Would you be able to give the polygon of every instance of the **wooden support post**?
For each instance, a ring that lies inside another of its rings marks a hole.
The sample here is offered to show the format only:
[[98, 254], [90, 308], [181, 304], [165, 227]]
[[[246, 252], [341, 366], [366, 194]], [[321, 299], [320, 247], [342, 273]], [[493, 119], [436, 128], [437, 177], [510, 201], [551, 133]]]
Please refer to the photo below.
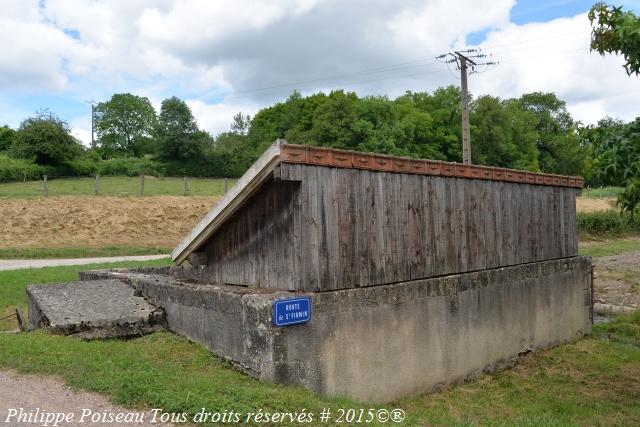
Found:
[[95, 183], [95, 195], [99, 195], [99, 181], [100, 177], [99, 174], [96, 174]]
[[226, 194], [228, 190], [228, 178], [225, 178], [224, 181], [224, 193]]
[[140, 176], [140, 196], [143, 196], [144, 194], [144, 185], [145, 177], [144, 173], [141, 173]]
[[184, 178], [184, 195], [186, 196], [188, 193], [188, 178], [186, 175]]
[[48, 197], [48, 176], [46, 175], [43, 176], [44, 186], [44, 197]]
[[18, 308], [15, 309], [15, 313], [17, 320], [20, 332], [25, 332], [27, 329], [27, 323], [24, 316], [23, 311]]

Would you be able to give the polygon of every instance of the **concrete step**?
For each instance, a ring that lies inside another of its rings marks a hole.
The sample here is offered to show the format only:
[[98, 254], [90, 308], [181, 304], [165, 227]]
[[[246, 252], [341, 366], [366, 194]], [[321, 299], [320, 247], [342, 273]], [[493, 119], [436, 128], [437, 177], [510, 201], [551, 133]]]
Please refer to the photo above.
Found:
[[28, 285], [27, 290], [29, 306], [29, 326], [30, 330], [42, 327], [55, 334], [75, 335], [84, 339], [96, 339], [137, 336], [165, 328], [164, 310], [148, 303], [143, 297], [136, 295], [134, 288], [118, 280], [90, 280], [44, 285]]

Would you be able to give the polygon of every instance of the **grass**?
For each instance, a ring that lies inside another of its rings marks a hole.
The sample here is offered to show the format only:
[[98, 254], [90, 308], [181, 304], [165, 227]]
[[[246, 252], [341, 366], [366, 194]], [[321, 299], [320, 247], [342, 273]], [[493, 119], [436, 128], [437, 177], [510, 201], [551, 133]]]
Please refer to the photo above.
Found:
[[141, 247], [119, 246], [106, 246], [104, 247], [74, 247], [52, 248], [0, 248], [0, 259], [40, 259], [63, 258], [109, 257], [110, 256], [127, 256], [142, 255], [169, 254], [173, 248], [163, 247]]
[[608, 210], [606, 211], [584, 212], [578, 212], [576, 215], [576, 221], [577, 229], [581, 236], [603, 236], [614, 237], [626, 236], [640, 233], [640, 218], [636, 215], [633, 217], [628, 213], [621, 214], [614, 210]]
[[[95, 195], [95, 178], [80, 178], [48, 179], [48, 196], [72, 195], [76, 196]], [[139, 196], [141, 186], [139, 177], [107, 176], [100, 178], [99, 195], [118, 196]], [[185, 195], [183, 178], [158, 178], [147, 176], [144, 183], [144, 195]], [[29, 181], [25, 182], [0, 183], [0, 198], [26, 198], [43, 196], [43, 181]], [[200, 196], [220, 196], [224, 194], [224, 179], [202, 178], [189, 178], [187, 195]], [[235, 183], [235, 179], [228, 179], [228, 189]]]
[[594, 257], [617, 255], [622, 253], [634, 251], [640, 251], [640, 237], [626, 237], [628, 238], [612, 239], [588, 240], [581, 240], [579, 247], [579, 255], [588, 255]]
[[[83, 342], [69, 337], [52, 336], [40, 331], [27, 334], [0, 334], [0, 366], [28, 373], [58, 375], [72, 387], [95, 391], [109, 396], [114, 402], [136, 408], [161, 407], [164, 411], [194, 413], [200, 410], [252, 412], [260, 408], [266, 411], [299, 411], [304, 408], [317, 414], [320, 408], [388, 408], [401, 407], [408, 415], [403, 425], [519, 425], [530, 426], [601, 425], [640, 425], [640, 335], [640, 314], [620, 318], [609, 324], [596, 326], [594, 337], [525, 356], [514, 368], [451, 387], [439, 393], [403, 399], [384, 405], [318, 396], [300, 388], [258, 382], [242, 374], [198, 345], [169, 333], [158, 333], [136, 339]], [[101, 266], [61, 267], [0, 273], [0, 314], [15, 306], [25, 306], [25, 285], [35, 282], [52, 282], [76, 279], [78, 270], [102, 267]]]
[[601, 324], [596, 329], [594, 332], [596, 336], [623, 343], [637, 346], [640, 345], [640, 310], [639, 310], [632, 313], [619, 316], [610, 322]]
[[607, 186], [609, 187], [589, 188], [585, 188], [582, 192], [582, 197], [593, 198], [616, 198], [623, 190], [624, 192], [624, 187]]

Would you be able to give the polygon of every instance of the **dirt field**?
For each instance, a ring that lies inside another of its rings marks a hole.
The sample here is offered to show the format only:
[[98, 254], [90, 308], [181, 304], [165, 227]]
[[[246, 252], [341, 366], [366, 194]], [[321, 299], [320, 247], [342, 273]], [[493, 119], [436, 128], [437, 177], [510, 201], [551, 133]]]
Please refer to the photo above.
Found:
[[[59, 196], [47, 198], [12, 198], [2, 199], [0, 203], [0, 248], [53, 248], [76, 247], [101, 247], [113, 245], [143, 247], [173, 247], [209, 210], [218, 198], [213, 197], [152, 196], [142, 197]], [[614, 199], [600, 199], [578, 198], [577, 209], [580, 213], [614, 208]]]
[[114, 245], [145, 247], [174, 247], [210, 209], [218, 198], [210, 197], [153, 196], [145, 197], [88, 197], [62, 196], [58, 197], [31, 199], [3, 199], [0, 203], [0, 248], [21, 248], [96, 247]]
[[602, 211], [612, 209], [616, 209], [615, 198], [594, 198], [578, 197], [576, 201], [576, 206], [577, 212], [587, 212]]

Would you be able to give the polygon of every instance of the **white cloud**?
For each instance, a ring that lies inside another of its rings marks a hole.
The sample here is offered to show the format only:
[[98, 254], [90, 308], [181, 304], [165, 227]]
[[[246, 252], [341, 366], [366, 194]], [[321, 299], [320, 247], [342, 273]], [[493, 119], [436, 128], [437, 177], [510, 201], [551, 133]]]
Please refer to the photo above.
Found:
[[225, 103], [215, 104], [208, 104], [200, 100], [187, 100], [186, 102], [192, 111], [200, 128], [204, 129], [214, 135], [230, 130], [232, 121], [234, 115], [240, 112], [253, 116], [259, 108], [255, 106], [245, 105], [234, 105]]
[[246, 0], [237, 0], [233, 2], [228, 2], [201, 0], [183, 0], [175, 3], [171, 9], [164, 13], [160, 10], [153, 8], [145, 9], [137, 23], [143, 37], [156, 41], [167, 43], [173, 46], [187, 49], [203, 43], [216, 43], [239, 32], [262, 29], [288, 15], [297, 16], [312, 9], [315, 2], [308, 0], [301, 1], [291, 0], [270, 1]]
[[67, 78], [62, 69], [62, 59], [70, 47], [71, 43], [62, 31], [47, 24], [41, 19], [37, 1], [12, 1], [3, 5], [0, 15], [0, 40], [2, 40], [2, 48], [0, 56], [0, 88], [26, 90], [36, 90], [50, 88], [61, 89], [65, 87]]
[[444, 49], [457, 39], [469, 33], [504, 25], [509, 22], [509, 12], [516, 0], [478, 0], [474, 2], [454, 2], [446, 0], [436, 0], [419, 4], [419, 7], [404, 9], [391, 18], [388, 24], [390, 34], [397, 46], [404, 48], [433, 51]]
[[90, 129], [80, 128], [72, 128], [71, 130], [71, 134], [77, 139], [86, 147], [90, 147], [91, 145], [91, 131]]
[[580, 120], [586, 123], [593, 123], [607, 114], [630, 120], [638, 115], [637, 102], [640, 80], [627, 77], [622, 67], [623, 61], [620, 57], [609, 55], [603, 57], [589, 50], [589, 23], [585, 13], [574, 17], [558, 19], [545, 23], [536, 23], [521, 25], [510, 24], [499, 30], [490, 33], [483, 44], [489, 47], [486, 51], [495, 53], [495, 58], [501, 62], [498, 67], [485, 73], [472, 76], [470, 82], [472, 92], [478, 94], [492, 94], [504, 97], [517, 97], [524, 93], [536, 91], [555, 92], [558, 97], [566, 101], [569, 110]]
[[86, 147], [91, 147], [91, 115], [89, 114], [77, 117], [69, 123], [71, 130], [71, 134], [77, 139]]
[[133, 1], [105, 0], [46, 0], [41, 8], [37, 0], [5, 1], [0, 12], [0, 40], [4, 41], [0, 58], [0, 88], [5, 92], [63, 93], [79, 100], [108, 98], [112, 93], [127, 91], [149, 97], [157, 108], [162, 99], [174, 95], [187, 99], [201, 125], [214, 133], [228, 130], [235, 112], [254, 113], [258, 108], [286, 98], [295, 88], [307, 93], [322, 89], [343, 88], [361, 93], [396, 96], [408, 89], [416, 91], [432, 90], [439, 86], [459, 83], [434, 57], [452, 47], [461, 48], [469, 33], [492, 29], [483, 45], [494, 46], [495, 58], [502, 62], [498, 68], [469, 78], [472, 93], [510, 97], [533, 91], [555, 91], [577, 118], [590, 123], [604, 113], [629, 119], [637, 115], [638, 77], [626, 78], [619, 58], [588, 53], [589, 22], [584, 15], [537, 24], [516, 25], [508, 21], [515, 0], [400, 0], [392, 2], [385, 0], [279, 0], [269, 1], [141, 0]]

